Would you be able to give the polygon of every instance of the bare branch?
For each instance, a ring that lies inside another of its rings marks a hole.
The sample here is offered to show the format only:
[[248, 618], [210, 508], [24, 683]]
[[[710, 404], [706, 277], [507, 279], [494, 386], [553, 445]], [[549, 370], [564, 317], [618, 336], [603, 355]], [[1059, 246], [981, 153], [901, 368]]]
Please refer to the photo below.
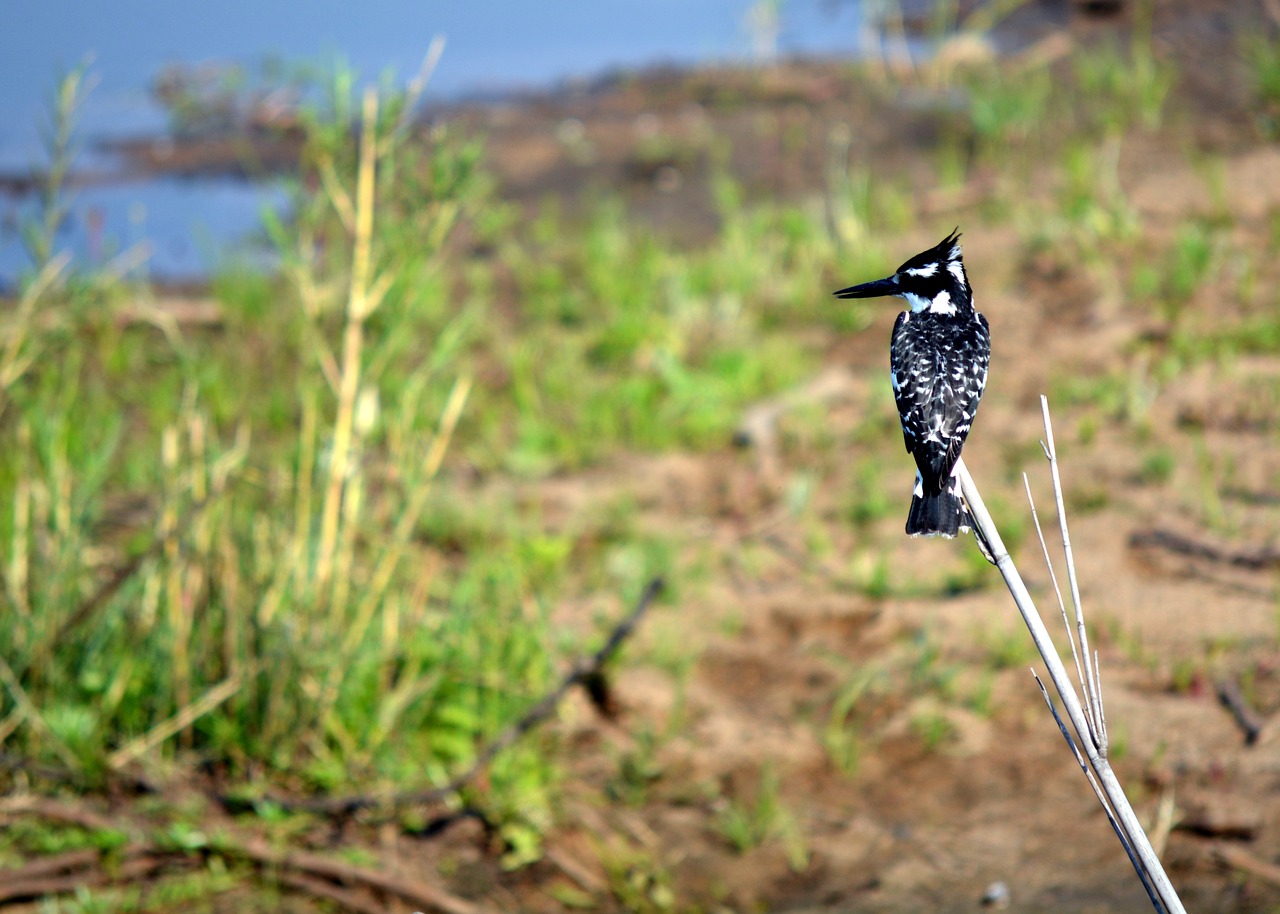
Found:
[[[438, 802], [454, 795], [473, 781], [499, 753], [554, 714], [563, 698], [576, 686], [584, 686], [598, 704], [604, 691], [602, 684], [604, 668], [631, 634], [665, 585], [663, 580], [656, 577], [650, 580], [629, 612], [616, 623], [602, 647], [592, 655], [581, 657], [573, 664], [560, 683], [481, 749], [469, 767], [442, 786], [384, 796], [366, 794], [298, 800], [268, 797], [268, 802], [290, 811], [302, 811], [341, 816], [376, 807], [392, 809]], [[245, 804], [242, 799], [223, 792], [217, 799], [225, 807], [233, 810], [243, 808]]]

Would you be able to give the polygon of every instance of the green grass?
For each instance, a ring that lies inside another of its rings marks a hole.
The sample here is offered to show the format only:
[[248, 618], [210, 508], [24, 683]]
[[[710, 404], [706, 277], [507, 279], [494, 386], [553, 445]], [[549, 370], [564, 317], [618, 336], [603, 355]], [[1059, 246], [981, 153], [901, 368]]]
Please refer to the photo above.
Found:
[[1258, 106], [1255, 116], [1263, 136], [1274, 137], [1280, 133], [1280, 44], [1272, 34], [1252, 33], [1241, 38], [1241, 54], [1247, 66]]
[[[210, 332], [103, 318], [147, 289], [67, 272], [55, 248], [66, 162], [51, 170], [44, 217], [30, 229], [32, 263], [0, 370], [5, 446], [0, 454], [0, 566], [10, 610], [0, 615], [5, 652], [0, 720], [6, 750], [67, 769], [92, 786], [131, 766], [179, 777], [197, 763], [219, 771], [235, 795], [390, 791], [444, 782], [549, 689], [563, 663], [590, 643], [551, 627], [547, 608], [569, 595], [611, 593], [616, 612], [656, 573], [678, 578], [679, 544], [636, 526], [634, 501], [547, 530], [536, 500], [467, 490], [467, 470], [522, 480], [599, 464], [622, 452], [725, 448], [745, 405], [807, 378], [820, 354], [789, 327], [846, 325], [850, 311], [828, 308], [825, 283], [838, 246], [821, 211], [808, 207], [744, 207], [731, 180], [719, 184], [725, 230], [705, 247], [683, 248], [631, 224], [618, 204], [606, 201], [580, 226], [547, 212], [529, 233], [517, 232], [479, 164], [480, 144], [437, 131], [429, 148], [402, 126], [412, 95], [356, 91], [354, 75], [340, 70], [303, 119], [308, 141], [288, 223], [268, 214], [265, 227], [282, 260], [275, 277], [227, 271], [212, 283], [226, 325]], [[553, 736], [541, 731], [499, 756], [467, 798], [499, 827], [512, 866], [537, 858], [562, 779]], [[68, 160], [84, 74], [62, 84], [50, 154]], [[459, 255], [452, 238], [460, 225], [499, 252], [487, 262]]]
[[808, 867], [809, 853], [806, 843], [798, 830], [795, 818], [781, 798], [781, 780], [771, 766], [767, 765], [760, 770], [755, 796], [749, 799], [729, 798], [719, 812], [716, 822], [717, 830], [737, 853], [745, 854], [774, 839], [781, 842], [792, 870], [801, 873]]
[[[1133, 433], [1137, 479], [1158, 486], [1173, 478], [1175, 444], [1141, 439], [1169, 370], [1159, 357], [1227, 359], [1280, 348], [1280, 328], [1267, 303], [1203, 335], [1182, 318], [1230, 266], [1226, 227], [1212, 218], [1184, 222], [1162, 246], [1152, 244], [1119, 179], [1127, 131], [1163, 129], [1172, 74], [1140, 36], [1133, 47], [1086, 54], [1057, 69], [985, 70], [966, 75], [964, 112], [941, 116], [933, 156], [947, 160], [944, 189], [978, 165], [1007, 180], [977, 209], [920, 216], [909, 176], [872, 170], [847, 126], [829, 128], [822, 196], [795, 202], [749, 202], [750, 190], [725, 173], [713, 182], [721, 227], [702, 244], [679, 244], [631, 219], [623, 199], [605, 195], [583, 215], [545, 206], [530, 220], [496, 197], [478, 139], [440, 130], [427, 145], [401, 126], [411, 94], [361, 95], [353, 75], [339, 71], [303, 121], [309, 141], [289, 220], [265, 220], [282, 263], [275, 276], [227, 270], [212, 282], [224, 325], [207, 331], [114, 319], [149, 291], [129, 281], [69, 269], [56, 250], [66, 166], [51, 168], [44, 212], [26, 233], [31, 258], [0, 353], [0, 660], [0, 739], [6, 752], [68, 771], [90, 791], [135, 767], [164, 782], [211, 770], [238, 796], [382, 793], [444, 783], [551, 687], [656, 573], [671, 582], [662, 610], [720, 597], [723, 581], [828, 574], [833, 591], [936, 602], [995, 582], [972, 543], [938, 544], [926, 572], [904, 575], [896, 549], [911, 478], [882, 364], [849, 363], [876, 380], [847, 402], [799, 409], [780, 423], [782, 476], [768, 498], [799, 561], [748, 537], [729, 548], [705, 530], [757, 510], [738, 501], [755, 455], [725, 456], [745, 407], [810, 379], [881, 312], [829, 299], [831, 288], [888, 272], [925, 221], [958, 218], [975, 237], [990, 223], [1012, 223], [1098, 274], [1133, 252], [1155, 252], [1124, 288], [1175, 322], [1165, 354], [1146, 346], [1109, 374], [1050, 373], [1054, 406], [1067, 412], [1083, 448], [1116, 425]], [[911, 726], [926, 749], [942, 749], [955, 733], [946, 708], [963, 704], [990, 715], [995, 672], [1027, 660], [1025, 634], [990, 630], [975, 637], [984, 667], [976, 684], [964, 679], [952, 645], [923, 630], [881, 664], [844, 676], [817, 726], [832, 765], [854, 778], [885, 711], [903, 696], [937, 699]], [[550, 726], [501, 753], [462, 799], [497, 825], [507, 865], [528, 864], [555, 823], [571, 762]], [[668, 793], [660, 749], [690, 720], [684, 690], [696, 672], [698, 646], [674, 611], [630, 661], [650, 665], [676, 682], [671, 717], [617, 754], [605, 788], [609, 798], [639, 808]], [[631, 460], [671, 452], [711, 455], [725, 467], [696, 526], [665, 518], [661, 496], [589, 489]], [[740, 854], [779, 841], [797, 871], [808, 861], [802, 827], [781, 800], [781, 779], [765, 766], [754, 794], [725, 800], [710, 827]], [[670, 871], [650, 855], [617, 852], [605, 864], [617, 902], [636, 911], [677, 909]], [[88, 78], [77, 72], [60, 88], [49, 155], [63, 162], [74, 152], [74, 113]], [[77, 845], [95, 836], [37, 829], [0, 840], [6, 860]], [[1007, 542], [1026, 545], [1029, 528], [1015, 476], [1005, 498], [990, 493]], [[654, 137], [635, 154], [642, 164], [715, 156], [715, 136], [688, 148]], [[1072, 508], [1102, 508], [1112, 494], [1103, 483], [1068, 488]], [[1213, 519], [1221, 468], [1201, 459], [1202, 513]], [[135, 906], [135, 899], [101, 893], [61, 903], [69, 910]], [[706, 636], [735, 637], [749, 622], [719, 606]], [[297, 818], [262, 802], [260, 825], [297, 834]], [[580, 472], [585, 488], [560, 502], [544, 495]], [[578, 605], [596, 631], [563, 624], [557, 610]], [[204, 840], [187, 812], [174, 842]], [[1067, 117], [1065, 100], [1089, 91], [1097, 101]], [[594, 154], [582, 137], [565, 136], [574, 156]], [[172, 891], [217, 891], [217, 880]]]
[[867, 666], [858, 669], [847, 675], [835, 693], [831, 707], [820, 735], [822, 745], [833, 765], [842, 775], [851, 776], [856, 774], [866, 748], [866, 737], [859, 719], [860, 704], [872, 693], [883, 674], [877, 667]]
[[1150, 452], [1144, 456], [1139, 471], [1139, 480], [1146, 484], [1163, 484], [1169, 481], [1177, 467], [1177, 454], [1168, 447], [1160, 447]]
[[1025, 668], [1031, 666], [1038, 656], [1034, 643], [1028, 638], [1027, 633], [1020, 624], [1011, 626], [988, 626], [983, 628], [975, 638], [985, 656], [985, 663], [993, 670], [1001, 670], [1011, 668]]
[[911, 722], [913, 732], [921, 742], [924, 749], [928, 752], [937, 752], [956, 737], [955, 727], [951, 720], [944, 714], [936, 711], [929, 711], [921, 713], [913, 718]]
[[1008, 156], [1010, 147], [1019, 146], [1041, 135], [1048, 116], [1046, 109], [1052, 104], [1053, 76], [1047, 69], [1037, 68], [1025, 73], [1016, 73], [1002, 67], [992, 67], [971, 74], [966, 87], [970, 96], [968, 116], [982, 155], [1002, 159]]
[[[100, 319], [135, 290], [88, 277], [60, 283], [28, 279], [23, 311], [67, 328], [15, 338], [3, 391], [7, 440], [0, 477], [10, 507], [0, 518], [8, 610], [0, 623], [6, 674], [0, 713], [8, 748], [96, 781], [132, 764], [201, 759], [225, 769], [231, 778], [326, 792], [438, 782], [473, 758], [478, 743], [508, 724], [549, 687], [559, 651], [572, 648], [550, 637], [543, 608], [567, 576], [571, 540], [532, 533], [517, 515], [455, 560], [419, 535], [439, 496], [433, 488], [468, 402], [468, 308], [454, 309], [442, 278], [442, 254], [454, 225], [485, 200], [473, 143], [441, 141], [428, 159], [396, 124], [413, 99], [403, 95], [343, 97], [347, 78], [339, 72], [331, 98], [308, 116], [307, 167], [316, 184], [298, 183], [293, 224], [267, 223], [284, 260], [280, 279], [225, 276], [214, 286], [229, 322], [226, 333], [181, 332]], [[526, 830], [546, 827], [555, 765], [525, 747], [495, 761], [485, 804], [517, 852]], [[344, 118], [359, 107], [364, 143], [349, 144]], [[143, 508], [117, 520], [112, 505], [127, 498]], [[114, 570], [136, 563], [114, 589], [103, 589]], [[33, 262], [56, 262], [37, 246]]]
[[1153, 131], [1162, 125], [1168, 98], [1177, 78], [1176, 70], [1155, 52], [1151, 38], [1150, 3], [1138, 3], [1139, 11], [1129, 46], [1125, 49], [1110, 43], [1075, 56], [1076, 89], [1090, 97], [1089, 116], [1097, 129], [1110, 133], [1135, 127]]

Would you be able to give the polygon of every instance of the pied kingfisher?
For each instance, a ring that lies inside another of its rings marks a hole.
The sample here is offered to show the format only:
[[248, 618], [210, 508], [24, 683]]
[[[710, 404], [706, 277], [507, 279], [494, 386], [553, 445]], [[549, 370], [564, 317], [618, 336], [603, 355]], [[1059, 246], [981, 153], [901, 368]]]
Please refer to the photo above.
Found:
[[890, 379], [900, 417], [906, 448], [917, 464], [917, 475], [905, 531], [910, 535], [942, 535], [948, 537], [970, 530], [971, 518], [962, 498], [956, 465], [984, 390], [990, 357], [989, 322], [973, 308], [972, 293], [963, 264], [958, 231], [954, 231], [938, 245], [907, 260], [890, 277], [846, 288], [835, 293], [838, 298], [902, 297], [911, 308], [898, 316], [893, 330], [890, 352]]

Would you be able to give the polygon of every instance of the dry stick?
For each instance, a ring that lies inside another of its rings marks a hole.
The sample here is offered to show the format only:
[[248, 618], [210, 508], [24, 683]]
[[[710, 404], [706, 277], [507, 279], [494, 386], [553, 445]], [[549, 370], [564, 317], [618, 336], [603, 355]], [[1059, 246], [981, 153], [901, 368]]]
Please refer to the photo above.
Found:
[[286, 871], [281, 871], [274, 874], [274, 881], [281, 885], [312, 897], [328, 901], [341, 910], [351, 911], [357, 914], [385, 914], [388, 907], [363, 893], [340, 887], [327, 880], [305, 874]]
[[1225, 865], [1261, 879], [1276, 886], [1280, 886], [1280, 866], [1261, 859], [1244, 848], [1224, 842], [1216, 842], [1212, 848], [1212, 855]]
[[1067, 743], [1099, 802], [1113, 831], [1120, 842], [1144, 887], [1153, 906], [1158, 911], [1165, 910], [1155, 893], [1154, 888], [1136, 856], [1133, 846], [1124, 833], [1100, 785], [1065, 725], [1042, 680], [1033, 669], [1032, 674], [1053, 717], [1064, 739]]
[[[1075, 664], [1078, 681], [1085, 682], [1085, 676], [1065, 604], [1038, 514], [1027, 474], [1023, 472], [1024, 486], [1031, 514], [1041, 547], [1044, 560], [1060, 610], [1063, 625], [1066, 632]], [[1087, 693], [1084, 698], [1087, 713], [1089, 710], [1090, 698]]]
[[[564, 696], [576, 685], [589, 685], [634, 630], [664, 585], [662, 578], [653, 578], [648, 583], [630, 612], [616, 624], [603, 646], [591, 656], [578, 659], [556, 688], [539, 700], [523, 716], [483, 747], [470, 767], [442, 786], [425, 790], [399, 793], [384, 797], [364, 794], [345, 797], [300, 800], [268, 799], [272, 803], [288, 811], [304, 811], [335, 815], [349, 815], [358, 811], [379, 806], [398, 807], [436, 802], [455, 794], [474, 779], [496, 755], [553, 714]], [[240, 802], [223, 793], [218, 799], [225, 807]]]
[[375, 200], [376, 140], [378, 96], [370, 87], [364, 95], [353, 231], [353, 251], [338, 393], [338, 410], [333, 432], [329, 476], [324, 499], [315, 579], [322, 586], [328, 585], [332, 570], [339, 529], [339, 512], [348, 481], [348, 465], [352, 455], [355, 406], [360, 384], [365, 322], [376, 307], [370, 286], [372, 238]]
[[29, 794], [11, 797], [0, 801], [0, 825], [4, 825], [12, 818], [23, 815], [32, 816], [78, 827], [86, 831], [111, 832], [119, 831], [123, 828], [119, 821], [98, 813], [83, 804], [61, 801]]
[[396, 125], [384, 142], [389, 145], [410, 126], [416, 113], [418, 104], [436, 69], [445, 49], [446, 39], [445, 35], [437, 35], [432, 38], [418, 71], [408, 84], [402, 111]]
[[[1166, 874], [1105, 755], [1100, 748], [1098, 735], [1093, 731], [1066, 669], [1025, 585], [967, 469], [962, 460], [957, 463], [957, 470], [965, 497], [977, 530], [989, 545], [993, 562], [1001, 573], [1049, 673], [1078, 737], [1077, 746], [1081, 747], [1119, 823], [1121, 831], [1130, 843], [1140, 865], [1138, 871], [1141, 878], [1144, 870], [1158, 898], [1157, 910], [1165, 910], [1173, 914], [1185, 914], [1185, 910]], [[1051, 462], [1057, 462], [1053, 452], [1045, 448]], [[1060, 481], [1055, 474], [1061, 511]], [[1046, 404], [1044, 413], [1047, 424], [1048, 416]]]
[[1234, 720], [1242, 732], [1247, 746], [1255, 745], [1264, 731], [1267, 721], [1249, 705], [1235, 681], [1223, 679], [1216, 684], [1216, 690], [1220, 703], [1231, 713]]
[[[450, 914], [489, 914], [490, 908], [464, 899], [417, 878], [390, 874], [307, 851], [277, 848], [254, 836], [239, 836], [235, 828], [227, 826], [206, 852], [250, 862], [270, 877], [299, 890], [333, 901], [361, 912], [384, 909], [340, 888], [353, 885], [400, 898], [419, 909], [434, 909]], [[162, 867], [187, 864], [193, 859], [189, 851], [171, 849], [151, 841], [136, 840], [112, 855], [91, 848], [47, 857], [14, 868], [0, 869], [0, 904], [14, 900], [68, 893], [81, 887], [133, 883]], [[77, 804], [48, 799], [22, 797], [0, 803], [0, 814], [29, 815], [78, 824], [90, 830], [116, 832], [134, 825], [126, 820], [106, 820], [103, 816]]]
[[[149, 731], [108, 756], [107, 763], [111, 769], [118, 770], [173, 736], [185, 732], [196, 720], [215, 709], [238, 692], [248, 677], [237, 674], [233, 674], [178, 710], [175, 714], [156, 725]], [[257, 664], [249, 672], [249, 677], [257, 673]]]
[[1186, 557], [1251, 570], [1266, 570], [1280, 565], [1280, 550], [1268, 546], [1257, 550], [1232, 552], [1206, 544], [1167, 530], [1150, 529], [1133, 532], [1129, 540], [1130, 546], [1140, 548], [1158, 548]]
[[277, 850], [260, 841], [248, 841], [242, 844], [217, 848], [219, 852], [229, 856], [247, 859], [263, 867], [275, 867], [341, 883], [357, 883], [400, 898], [421, 909], [434, 909], [450, 914], [488, 914], [490, 909], [478, 903], [465, 900], [428, 883], [411, 877], [390, 875], [374, 869], [354, 865], [309, 852]]
[[90, 847], [42, 857], [15, 868], [0, 869], [0, 900], [4, 896], [6, 883], [28, 883], [54, 876], [61, 876], [83, 870], [98, 864], [102, 852], [97, 848]]
[[100, 887], [115, 884], [135, 884], [149, 877], [168, 862], [168, 855], [155, 856], [144, 856], [126, 860], [108, 872], [100, 866], [91, 869], [77, 871], [67, 875], [0, 882], [0, 904], [75, 892], [91, 887]]

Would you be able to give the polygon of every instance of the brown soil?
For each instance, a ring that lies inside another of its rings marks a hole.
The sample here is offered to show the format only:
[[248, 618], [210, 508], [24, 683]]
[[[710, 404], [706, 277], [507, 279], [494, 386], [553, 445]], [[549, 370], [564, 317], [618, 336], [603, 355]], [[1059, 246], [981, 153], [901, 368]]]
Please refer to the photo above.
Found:
[[[573, 778], [543, 862], [505, 874], [478, 826], [466, 822], [430, 839], [387, 834], [378, 850], [384, 862], [505, 910], [563, 911], [570, 893], [586, 894], [592, 908], [905, 912], [978, 910], [987, 885], [1006, 882], [1013, 910], [1119, 912], [1149, 909], [1144, 895], [1022, 661], [993, 666], [991, 643], [1021, 627], [1008, 596], [996, 584], [938, 597], [938, 576], [963, 568], [972, 544], [899, 539], [890, 558], [891, 593], [929, 592], [929, 596], [870, 596], [847, 586], [865, 532], [845, 528], [821, 560], [807, 546], [808, 527], [781, 508], [781, 481], [804, 466], [804, 447], [784, 444], [776, 466], [749, 451], [620, 459], [583, 475], [529, 486], [550, 524], [567, 523], [624, 490], [634, 493], [646, 527], [683, 533], [714, 561], [710, 581], [676, 584], [674, 602], [656, 608], [630, 646], [615, 685], [620, 715], [605, 721], [576, 695], [558, 722]], [[1263, 863], [1280, 858], [1280, 742], [1266, 729], [1252, 746], [1215, 696], [1218, 680], [1238, 683], [1263, 719], [1280, 707], [1275, 563], [1243, 564], [1131, 546], [1134, 533], [1163, 528], [1230, 553], [1255, 551], [1275, 541], [1280, 461], [1273, 430], [1280, 413], [1274, 382], [1280, 363], [1274, 353], [1201, 368], [1163, 382], [1143, 416], [1144, 434], [1108, 420], [1086, 432], [1089, 409], [1056, 409], [1083, 599], [1094, 620], [1118, 771], [1145, 823], [1170, 801], [1183, 825], [1168, 834], [1162, 856], [1190, 911], [1267, 911], [1280, 907], [1280, 886], [1220, 864], [1214, 846], [1229, 840]], [[573, 92], [450, 114], [484, 130], [506, 196], [530, 208], [551, 197], [570, 209], [602, 188], [624, 189], [633, 216], [693, 241], [716, 225], [708, 179], [720, 155], [753, 197], [796, 198], [821, 190], [829, 126], [845, 122], [868, 163], [921, 191], [920, 228], [897, 253], [910, 255], [974, 212], [1000, 177], [980, 170], [958, 196], [936, 194], [928, 149], [938, 117], [858, 93], [840, 65], [798, 64], [758, 73], [647, 74]], [[1152, 336], [1152, 317], [1053, 257], [1023, 263], [1018, 232], [998, 226], [966, 235], [966, 260], [994, 334], [992, 384], [965, 459], [990, 499], [997, 495], [1015, 516], [1025, 467], [1046, 508], [1038, 398], [1057, 378], [1132, 369], [1134, 343]], [[1280, 208], [1280, 150], [1256, 137], [1234, 61], [1235, 30], [1263, 15], [1241, 4], [1157, 4], [1157, 44], [1184, 66], [1173, 128], [1125, 141], [1120, 181], [1152, 230], [1221, 206], [1187, 148], [1226, 156], [1221, 192], [1241, 236], [1266, 237]], [[882, 372], [893, 307], [857, 338], [831, 339], [827, 435], [847, 442]], [[780, 837], [738, 853], [715, 824], [731, 803], [751, 805], [770, 771], [809, 861], [797, 872]], [[856, 767], [841, 774], [822, 741], [837, 694], [864, 673], [869, 683], [846, 728], [863, 735]], [[648, 783], [632, 804], [612, 800], [625, 760], [645, 757], [644, 732], [673, 731], [649, 760]], [[852, 466], [822, 470], [816, 510], [830, 517], [853, 487]], [[1031, 534], [1014, 556], [1048, 616], [1054, 601]], [[1219, 469], [1217, 496], [1228, 522], [1210, 531], [1203, 514], [1206, 464]], [[1176, 455], [1167, 479], [1142, 482], [1142, 456], [1161, 443]], [[1099, 24], [1076, 13], [1068, 32], [1080, 39], [1126, 23]], [[656, 661], [674, 652], [697, 659], [683, 680]], [[597, 606], [564, 608], [564, 624], [589, 624]], [[901, 526], [896, 514], [874, 528], [878, 538]], [[902, 454], [903, 495], [912, 471]], [[1212, 288], [1194, 302], [1214, 307]]]
[[[560, 910], [566, 886], [600, 899], [604, 886], [631, 885], [630, 906], [663, 910], [668, 885], [678, 906], [742, 910], [971, 911], [993, 881], [1008, 884], [1013, 910], [1121, 912], [1147, 909], [1147, 900], [1021, 661], [991, 671], [990, 634], [1019, 632], [1015, 609], [997, 585], [946, 598], [869, 597], [840, 585], [860, 536], [850, 529], [825, 561], [809, 558], [803, 526], [778, 506], [779, 478], [804, 466], [801, 453], [782, 454], [780, 467], [753, 454], [725, 452], [706, 456], [631, 457], [581, 477], [536, 487], [548, 518], [569, 518], [627, 487], [643, 507], [646, 526], [690, 532], [725, 571], [704, 587], [681, 587], [674, 605], [652, 616], [616, 686], [623, 714], [605, 723], [583, 704], [564, 715], [575, 780], [545, 862], [474, 890], [521, 909]], [[1094, 615], [1118, 770], [1146, 823], [1168, 802], [1180, 826], [1161, 838], [1166, 865], [1191, 911], [1263, 911], [1280, 904], [1280, 886], [1220, 864], [1218, 842], [1236, 842], [1261, 862], [1280, 856], [1280, 742], [1264, 736], [1251, 747], [1216, 697], [1215, 682], [1238, 682], [1263, 718], [1280, 704], [1280, 649], [1276, 644], [1274, 562], [1252, 567], [1130, 544], [1144, 529], [1170, 530], [1232, 553], [1272, 542], [1280, 458], [1272, 444], [1277, 404], [1249, 396], [1256, 379], [1276, 375], [1275, 357], [1257, 357], [1226, 370], [1206, 368], [1166, 382], [1148, 410], [1146, 435], [1179, 454], [1167, 481], [1140, 484], [1141, 458], [1131, 431], [1105, 422], [1088, 446], [1078, 445], [1085, 411], [1057, 410], [1067, 483], [1080, 504], [1073, 530], [1085, 604]], [[927, 149], [937, 125], [936, 112], [884, 108], [834, 64], [792, 66], [760, 73], [654, 74], [457, 116], [483, 127], [507, 196], [531, 207], [552, 196], [569, 209], [601, 188], [624, 189], [632, 216], [695, 241], [716, 224], [707, 179], [719, 154], [753, 197], [796, 198], [821, 190], [829, 125], [845, 122], [872, 167], [920, 189], [923, 228], [902, 256], [934, 242], [940, 225], [1000, 182], [980, 169], [961, 194], [936, 198]], [[994, 228], [968, 236], [967, 261], [994, 331], [993, 385], [966, 459], [983, 486], [1016, 505], [1022, 487], [1009, 472], [1011, 450], [1048, 496], [1038, 452], [1039, 394], [1064, 375], [1096, 376], [1129, 365], [1134, 343], [1151, 335], [1152, 323], [1088, 276], [1050, 258], [1023, 263], [1015, 230]], [[1256, 138], [1230, 48], [1247, 13], [1225, 4], [1158, 8], [1157, 45], [1188, 66], [1179, 91], [1179, 143], [1225, 155], [1225, 201], [1241, 233], [1262, 235], [1280, 203], [1280, 152]], [[1153, 232], [1217, 205], [1171, 131], [1125, 141], [1121, 183]], [[882, 383], [883, 346], [894, 316], [888, 308], [860, 338], [829, 342], [836, 384], [824, 387], [830, 434], [846, 441], [873, 384]], [[781, 779], [780, 795], [808, 852], [808, 867], [794, 870], [778, 837], [742, 854], [731, 848], [715, 822], [729, 803], [751, 805], [769, 771]], [[848, 721], [865, 739], [853, 774], [839, 773], [821, 739], [838, 693], [866, 670], [874, 681]], [[1198, 513], [1196, 449], [1230, 463], [1232, 536], [1208, 532]], [[657, 750], [644, 798], [631, 807], [609, 799], [626, 759], [643, 754], [638, 735], [676, 719], [676, 735]], [[892, 555], [889, 579], [911, 582], [922, 566], [949, 566], [972, 545], [902, 540]], [[455, 867], [463, 857], [484, 871], [480, 851], [457, 837], [398, 848], [406, 865]], [[676, 642], [698, 656], [684, 685], [643, 660]], [[1016, 557], [1047, 613], [1054, 602], [1033, 538], [1026, 537]], [[825, 475], [820, 511], [832, 512], [852, 483], [848, 471]], [[921, 642], [935, 645], [949, 685], [922, 688], [910, 675], [930, 676]], [[980, 690], [986, 675], [990, 705], [973, 707], [960, 697]], [[930, 721], [946, 734], [935, 747], [924, 733]], [[1073, 35], [1088, 36], [1101, 27], [1081, 18]], [[627, 860], [621, 876], [601, 862]]]
[[[567, 498], [582, 511], [623, 486], [632, 489], [654, 529], [696, 531], [725, 571], [706, 587], [689, 588], [638, 637], [638, 657], [678, 640], [699, 653], [684, 688], [642, 660], [624, 670], [616, 687], [625, 712], [605, 723], [583, 706], [565, 716], [576, 781], [547, 861], [506, 884], [522, 909], [558, 910], [557, 885], [594, 892], [620, 878], [598, 862], [633, 855], [639, 905], [660, 911], [667, 879], [680, 905], [732, 910], [969, 911], [979, 909], [987, 885], [1006, 882], [1013, 910], [1121, 912], [1148, 909], [1145, 896], [1021, 661], [990, 672], [990, 633], [1020, 633], [1016, 610], [998, 585], [946, 598], [871, 598], [839, 585], [860, 536], [850, 530], [824, 561], [809, 558], [804, 527], [778, 506], [779, 478], [804, 466], [802, 453], [783, 454], [781, 469], [748, 452], [637, 458], [538, 491], [551, 518]], [[1067, 481], [1077, 503], [1073, 531], [1085, 605], [1093, 613], [1119, 772], [1145, 823], [1156, 821], [1162, 801], [1177, 811], [1162, 854], [1189, 910], [1262, 911], [1280, 905], [1280, 886], [1226, 867], [1214, 854], [1219, 841], [1236, 842], [1262, 862], [1280, 856], [1280, 742], [1264, 737], [1251, 747], [1215, 695], [1217, 681], [1238, 682], [1263, 718], [1280, 704], [1280, 650], [1276, 642], [1274, 562], [1251, 568], [1130, 545], [1142, 530], [1167, 529], [1229, 551], [1255, 549], [1274, 540], [1280, 456], [1272, 444], [1277, 404], [1249, 396], [1257, 378], [1274, 378], [1278, 363], [1271, 355], [1170, 379], [1150, 405], [1145, 434], [1179, 457], [1167, 481], [1141, 484], [1142, 458], [1131, 431], [1105, 422], [1087, 446], [1078, 444], [1086, 411], [1056, 410]], [[919, 188], [922, 229], [900, 254], [930, 245], [1001, 180], [979, 168], [965, 190], [949, 196], [936, 192], [927, 150], [938, 126], [936, 111], [884, 107], [869, 93], [857, 93], [840, 66], [810, 64], [757, 73], [655, 74], [462, 116], [489, 131], [491, 156], [510, 198], [531, 206], [551, 196], [570, 208], [600, 188], [624, 189], [631, 214], [681, 238], [699, 239], [716, 224], [707, 178], [719, 154], [754, 198], [799, 198], [820, 191], [830, 125], [844, 122], [872, 169]], [[1038, 396], [1064, 375], [1093, 377], [1131, 365], [1134, 344], [1154, 332], [1149, 313], [1127, 308], [1117, 293], [1052, 257], [1022, 263], [1016, 231], [990, 227], [967, 237], [966, 258], [994, 332], [993, 385], [966, 460], [984, 487], [1016, 506], [1022, 487], [1009, 465], [1033, 474], [1046, 516]], [[1263, 237], [1280, 205], [1280, 153], [1256, 136], [1234, 53], [1236, 30], [1257, 13], [1222, 4], [1157, 5], [1157, 47], [1184, 65], [1174, 128], [1125, 140], [1121, 184], [1153, 233], [1217, 206], [1186, 146], [1225, 155], [1224, 201], [1242, 234]], [[830, 434], [845, 441], [883, 372], [883, 347], [895, 314], [890, 307], [858, 338], [830, 341], [830, 368], [845, 380], [825, 398]], [[772, 772], [810, 855], [807, 869], [793, 871], [782, 839], [735, 853], [714, 823], [728, 803], [752, 804], [764, 773]], [[888, 671], [849, 719], [867, 737], [853, 774], [838, 772], [821, 740], [839, 691], [865, 671]], [[609, 788], [642, 731], [660, 729], [681, 714], [677, 735], [657, 751], [654, 781], [635, 808], [609, 802]], [[1230, 464], [1232, 536], [1210, 532], [1192, 505], [1202, 484], [1196, 450]], [[900, 583], [973, 547], [900, 539], [888, 576]], [[903, 670], [920, 661], [922, 639], [936, 646], [953, 682], [939, 689], [912, 685]], [[1025, 537], [1016, 557], [1047, 614], [1054, 602], [1033, 537]], [[848, 470], [823, 476], [822, 511], [832, 512], [853, 483]], [[1078, 41], [1126, 24], [1079, 19], [1070, 32]], [[990, 676], [990, 707], [974, 709], [955, 697], [975, 691]], [[459, 851], [439, 845], [401, 850], [437, 861]], [[931, 720], [946, 732], [936, 747], [922, 733]]]

